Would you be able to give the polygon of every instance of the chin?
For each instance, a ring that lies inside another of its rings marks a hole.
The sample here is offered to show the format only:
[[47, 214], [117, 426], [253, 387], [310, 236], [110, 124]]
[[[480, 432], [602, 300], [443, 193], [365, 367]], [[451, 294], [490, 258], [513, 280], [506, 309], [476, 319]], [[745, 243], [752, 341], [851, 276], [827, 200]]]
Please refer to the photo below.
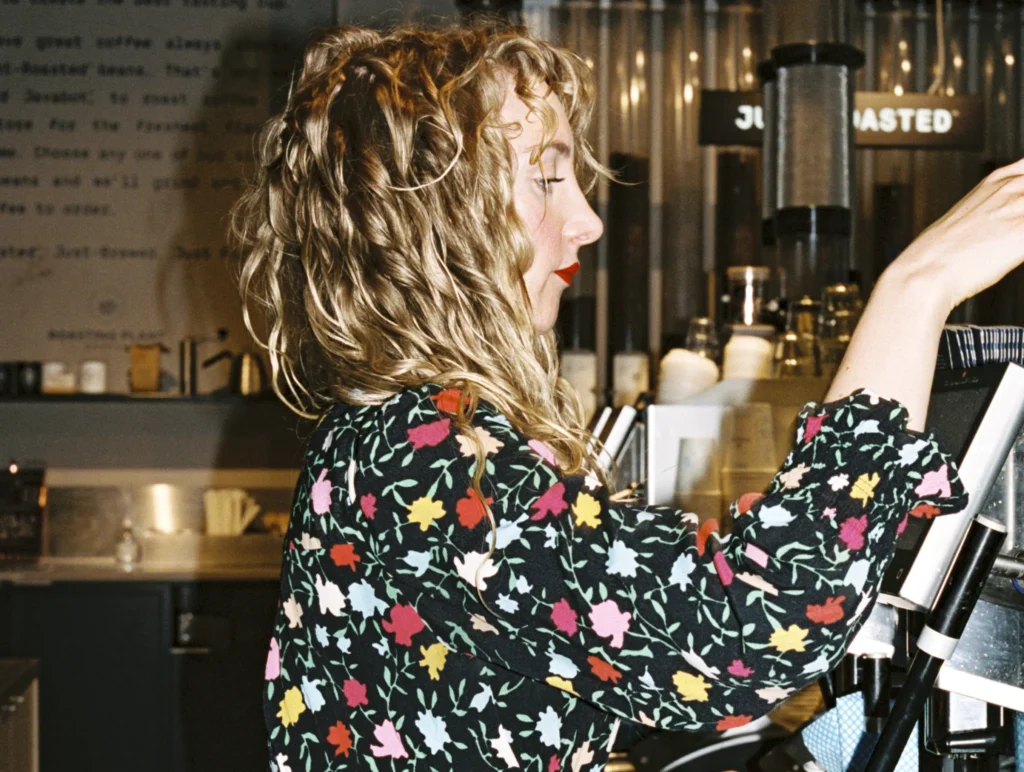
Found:
[[535, 317], [534, 322], [535, 331], [537, 335], [543, 335], [550, 332], [554, 329], [557, 322], [557, 307], [554, 312], [546, 315]]

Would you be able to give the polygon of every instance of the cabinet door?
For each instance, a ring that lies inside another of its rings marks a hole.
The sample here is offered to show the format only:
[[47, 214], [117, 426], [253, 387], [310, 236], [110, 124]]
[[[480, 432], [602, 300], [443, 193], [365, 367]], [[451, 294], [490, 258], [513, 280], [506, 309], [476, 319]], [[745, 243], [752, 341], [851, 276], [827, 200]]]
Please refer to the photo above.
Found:
[[173, 709], [170, 673], [170, 597], [167, 585], [124, 582], [116, 583], [77, 583], [11, 587], [12, 654], [39, 660], [40, 772], [67, 772], [84, 769], [101, 769], [107, 772], [170, 772]]
[[191, 614], [188, 641], [176, 641], [174, 662], [175, 688], [179, 721], [177, 729], [175, 772], [263, 772], [268, 768], [267, 739], [262, 709], [266, 655], [279, 595], [278, 581], [255, 582], [235, 581], [176, 585], [174, 593], [175, 615]]

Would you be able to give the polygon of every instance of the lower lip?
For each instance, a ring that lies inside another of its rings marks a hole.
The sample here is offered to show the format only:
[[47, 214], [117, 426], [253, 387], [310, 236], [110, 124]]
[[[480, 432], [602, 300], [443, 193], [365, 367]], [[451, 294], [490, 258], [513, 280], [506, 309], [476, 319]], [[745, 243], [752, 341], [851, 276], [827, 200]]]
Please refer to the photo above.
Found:
[[578, 262], [566, 268], [555, 271], [555, 272], [567, 285], [571, 285], [573, 278], [579, 270], [580, 265]]

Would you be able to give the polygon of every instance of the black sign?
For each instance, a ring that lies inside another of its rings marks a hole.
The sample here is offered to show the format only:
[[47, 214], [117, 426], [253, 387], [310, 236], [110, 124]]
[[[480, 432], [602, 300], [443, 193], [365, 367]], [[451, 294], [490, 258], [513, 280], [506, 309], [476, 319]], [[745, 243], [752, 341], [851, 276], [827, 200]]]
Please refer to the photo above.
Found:
[[[887, 92], [857, 92], [855, 96], [855, 146], [870, 148], [983, 150], [985, 137], [984, 104], [982, 97], [940, 97], [921, 94], [905, 94], [900, 96]], [[699, 139], [700, 145], [731, 145], [761, 147], [764, 124], [760, 92], [703, 90], [701, 96]]]

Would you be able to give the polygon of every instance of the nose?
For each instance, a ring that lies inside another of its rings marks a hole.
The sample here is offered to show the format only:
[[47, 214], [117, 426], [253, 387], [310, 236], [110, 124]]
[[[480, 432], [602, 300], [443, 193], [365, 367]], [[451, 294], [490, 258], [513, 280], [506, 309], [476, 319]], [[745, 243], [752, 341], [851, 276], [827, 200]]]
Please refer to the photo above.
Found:
[[596, 242], [603, 233], [604, 227], [600, 218], [590, 205], [580, 189], [576, 189], [571, 214], [567, 219], [563, 231], [563, 235], [566, 241], [577, 248]]

